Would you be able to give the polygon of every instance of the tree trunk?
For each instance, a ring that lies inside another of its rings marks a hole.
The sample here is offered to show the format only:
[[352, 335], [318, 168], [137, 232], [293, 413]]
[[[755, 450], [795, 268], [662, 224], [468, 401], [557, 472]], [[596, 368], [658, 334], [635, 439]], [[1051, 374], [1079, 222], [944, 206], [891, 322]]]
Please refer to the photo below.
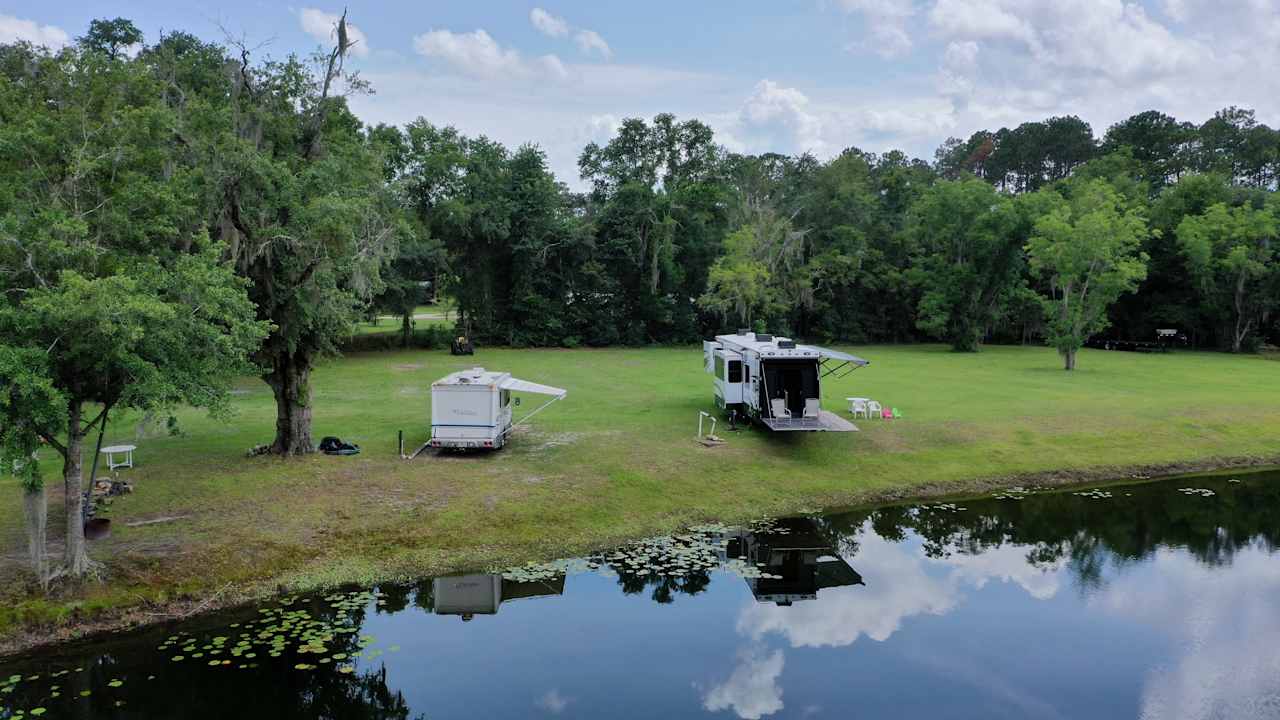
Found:
[[277, 406], [276, 436], [271, 449], [273, 453], [283, 455], [298, 455], [314, 452], [311, 436], [311, 411], [309, 377], [311, 369], [309, 359], [301, 353], [294, 354], [282, 353], [274, 359], [274, 370], [263, 377], [273, 390]]
[[402, 316], [402, 347], [406, 349], [412, 347], [413, 329], [412, 310]]
[[1232, 353], [1240, 353], [1244, 338], [1248, 334], [1249, 325], [1244, 322], [1245, 311], [1244, 306], [1244, 294], [1246, 275], [1242, 272], [1237, 280], [1234, 298], [1234, 305], [1236, 312], [1236, 318], [1234, 332], [1232, 336]]
[[1064, 361], [1064, 369], [1067, 371], [1071, 371], [1075, 369], [1076, 365], [1076, 359], [1077, 349], [1070, 349], [1062, 352], [1062, 354]]
[[46, 558], [47, 536], [47, 511], [46, 488], [42, 482], [38, 487], [24, 486], [24, 512], [26, 520], [29, 557], [31, 568], [42, 588], [47, 588], [50, 575]]
[[84, 434], [82, 423], [82, 403], [78, 398], [68, 401], [68, 418], [66, 452], [64, 463], [64, 502], [66, 517], [65, 573], [73, 577], [82, 577], [94, 568], [94, 563], [89, 558], [85, 547], [82, 466], [82, 449]]

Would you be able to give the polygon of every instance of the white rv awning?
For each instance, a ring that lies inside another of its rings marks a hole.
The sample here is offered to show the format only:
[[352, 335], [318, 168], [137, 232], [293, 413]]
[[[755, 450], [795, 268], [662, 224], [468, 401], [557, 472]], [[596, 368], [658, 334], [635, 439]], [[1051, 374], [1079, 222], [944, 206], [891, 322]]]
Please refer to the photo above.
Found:
[[870, 364], [870, 362], [857, 356], [823, 347], [817, 346], [799, 346], [808, 349], [813, 350], [819, 353], [822, 358], [840, 361], [848, 363], [852, 363], [859, 366], [865, 366]]
[[557, 398], [561, 398], [567, 395], [567, 390], [563, 389], [522, 380], [515, 378], [509, 378], [501, 382], [501, 389], [520, 392], [524, 392], [555, 396]]

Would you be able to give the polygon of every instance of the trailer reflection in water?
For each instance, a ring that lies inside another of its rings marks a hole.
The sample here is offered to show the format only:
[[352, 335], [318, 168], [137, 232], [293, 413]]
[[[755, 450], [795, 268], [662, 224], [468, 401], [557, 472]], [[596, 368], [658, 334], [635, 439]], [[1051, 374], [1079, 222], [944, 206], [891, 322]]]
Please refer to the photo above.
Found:
[[465, 622], [472, 620], [475, 615], [495, 615], [503, 603], [521, 599], [562, 596], [564, 592], [565, 576], [561, 574], [550, 580], [527, 582], [517, 582], [505, 579], [501, 574], [472, 574], [436, 578], [431, 585], [434, 602], [433, 612], [438, 615], [458, 615]]
[[813, 521], [806, 518], [781, 520], [772, 532], [743, 533], [731, 539], [727, 546], [727, 556], [741, 558], [762, 570], [762, 576], [745, 578], [757, 602], [788, 606], [798, 601], [814, 600], [821, 589], [865, 584], [862, 578], [836, 551], [832, 544], [822, 537]]

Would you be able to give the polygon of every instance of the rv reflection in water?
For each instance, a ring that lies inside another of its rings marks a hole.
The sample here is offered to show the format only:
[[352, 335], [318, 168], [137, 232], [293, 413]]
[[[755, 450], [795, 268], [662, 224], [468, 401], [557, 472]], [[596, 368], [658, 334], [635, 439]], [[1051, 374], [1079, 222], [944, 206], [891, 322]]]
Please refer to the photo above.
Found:
[[774, 532], [744, 533], [730, 539], [725, 553], [731, 558], [744, 558], [747, 564], [758, 567], [766, 577], [747, 578], [746, 582], [758, 602], [789, 606], [798, 601], [815, 600], [820, 589], [865, 584], [861, 576], [844, 560], [821, 534], [813, 521], [804, 518], [779, 521]]
[[434, 613], [441, 615], [459, 615], [464, 622], [469, 621], [477, 614], [486, 615], [496, 614], [502, 603], [525, 598], [547, 597], [563, 595], [565, 579], [563, 575], [543, 581], [529, 582], [517, 582], [505, 579], [500, 574], [473, 574], [438, 578], [433, 581]]

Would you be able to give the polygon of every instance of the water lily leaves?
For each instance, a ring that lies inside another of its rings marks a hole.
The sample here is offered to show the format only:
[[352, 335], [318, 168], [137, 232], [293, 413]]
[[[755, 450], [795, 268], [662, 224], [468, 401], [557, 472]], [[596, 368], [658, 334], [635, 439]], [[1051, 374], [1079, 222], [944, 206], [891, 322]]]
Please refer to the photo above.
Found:
[[112, 688], [118, 688], [124, 685], [123, 681], [117, 679], [113, 679], [108, 682], [108, 686]]
[[355, 672], [355, 668], [350, 665], [342, 665], [337, 668], [338, 672], [344, 674], [350, 674]]
[[82, 697], [88, 697], [92, 694], [90, 690], [83, 690], [85, 691], [80, 691], [79, 694]]
[[182, 662], [186, 658], [182, 655], [176, 655], [171, 658], [172, 663], [173, 662]]
[[29, 712], [30, 715], [38, 717], [44, 715], [47, 711], [47, 709], [43, 707], [35, 707], [37, 708], [32, 708]]

